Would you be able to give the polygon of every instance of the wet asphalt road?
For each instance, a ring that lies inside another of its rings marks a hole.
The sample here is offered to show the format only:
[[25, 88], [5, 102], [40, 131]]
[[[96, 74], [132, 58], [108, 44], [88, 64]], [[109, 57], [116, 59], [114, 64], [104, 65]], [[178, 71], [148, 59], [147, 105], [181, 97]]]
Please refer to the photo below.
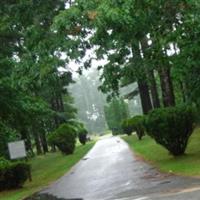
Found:
[[174, 199], [179, 200], [200, 200], [200, 179], [188, 178], [159, 173], [157, 170], [142, 161], [138, 160], [130, 150], [124, 141], [117, 137], [111, 137], [100, 140], [88, 154], [67, 174], [42, 192], [43, 195], [51, 195], [46, 199], [51, 199], [50, 196], [57, 197], [54, 199], [87, 200], [161, 200], [170, 200]]

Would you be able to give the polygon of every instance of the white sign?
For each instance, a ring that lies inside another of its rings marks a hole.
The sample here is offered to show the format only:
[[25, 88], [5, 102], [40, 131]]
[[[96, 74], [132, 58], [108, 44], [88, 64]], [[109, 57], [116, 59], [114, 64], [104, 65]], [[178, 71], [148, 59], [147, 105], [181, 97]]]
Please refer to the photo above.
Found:
[[12, 142], [8, 143], [8, 147], [10, 156], [10, 159], [15, 159], [22, 158], [26, 157], [26, 153], [25, 144], [23, 140], [15, 142]]

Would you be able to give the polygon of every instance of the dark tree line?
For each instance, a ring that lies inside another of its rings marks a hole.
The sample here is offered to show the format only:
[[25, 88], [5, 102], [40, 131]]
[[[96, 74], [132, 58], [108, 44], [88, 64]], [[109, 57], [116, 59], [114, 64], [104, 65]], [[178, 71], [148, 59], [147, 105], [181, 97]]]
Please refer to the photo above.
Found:
[[20, 139], [24, 139], [29, 153], [33, 154], [33, 143], [35, 146], [38, 154], [44, 153], [49, 151], [46, 137], [48, 133], [57, 128], [60, 124], [69, 120], [75, 118], [76, 110], [73, 106], [73, 100], [66, 87], [73, 82], [71, 71], [60, 72], [58, 68], [67, 64], [61, 57], [59, 52], [60, 45], [55, 32], [51, 31], [54, 17], [58, 15], [60, 11], [65, 10], [65, 4], [67, 1], [58, 0], [38, 1], [1, 1], [0, 11], [1, 15], [0, 22], [0, 90], [1, 94], [0, 99], [0, 138], [1, 142], [0, 147], [0, 155], [7, 156], [7, 142]]

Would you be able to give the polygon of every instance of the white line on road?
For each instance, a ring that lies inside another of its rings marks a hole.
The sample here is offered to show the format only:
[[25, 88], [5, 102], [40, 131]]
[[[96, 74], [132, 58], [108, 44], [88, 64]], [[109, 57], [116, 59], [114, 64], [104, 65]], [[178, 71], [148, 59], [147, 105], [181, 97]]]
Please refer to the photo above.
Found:
[[188, 188], [180, 190], [179, 188], [179, 190], [175, 190], [173, 191], [174, 190], [167, 192], [169, 193], [159, 195], [158, 197], [168, 197], [175, 196], [183, 194], [190, 193], [198, 191], [200, 191], [200, 187], [194, 187], [192, 188]]
[[148, 198], [150, 197], [141, 197], [134, 199], [133, 199], [129, 197], [124, 197], [126, 198], [114, 199], [117, 200], [152, 200], [150, 199]]
[[142, 197], [134, 199], [135, 200], [141, 200], [150, 199], [147, 197]]

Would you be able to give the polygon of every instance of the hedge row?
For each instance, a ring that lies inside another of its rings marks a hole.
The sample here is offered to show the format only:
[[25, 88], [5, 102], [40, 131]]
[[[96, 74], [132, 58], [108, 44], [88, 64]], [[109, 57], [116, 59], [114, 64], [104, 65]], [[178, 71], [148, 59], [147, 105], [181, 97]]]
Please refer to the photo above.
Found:
[[1, 157], [0, 160], [0, 190], [2, 190], [16, 188], [22, 187], [25, 182], [29, 177], [30, 171], [30, 166], [28, 163], [22, 162], [11, 162]]
[[122, 125], [122, 129], [125, 134], [130, 135], [133, 133], [131, 132], [136, 132], [137, 135], [139, 140], [143, 139], [142, 138], [145, 134], [144, 121], [144, 117], [142, 116], [135, 116], [132, 118], [128, 119], [124, 121], [123, 121]]
[[122, 127], [125, 133], [129, 135], [135, 130], [140, 140], [145, 132], [155, 140], [159, 144], [165, 147], [171, 154], [175, 156], [182, 155], [185, 151], [189, 138], [193, 131], [196, 117], [195, 110], [192, 106], [188, 106], [182, 105], [182, 106], [162, 108], [156, 109], [152, 111], [146, 116], [136, 116], [123, 122]]

